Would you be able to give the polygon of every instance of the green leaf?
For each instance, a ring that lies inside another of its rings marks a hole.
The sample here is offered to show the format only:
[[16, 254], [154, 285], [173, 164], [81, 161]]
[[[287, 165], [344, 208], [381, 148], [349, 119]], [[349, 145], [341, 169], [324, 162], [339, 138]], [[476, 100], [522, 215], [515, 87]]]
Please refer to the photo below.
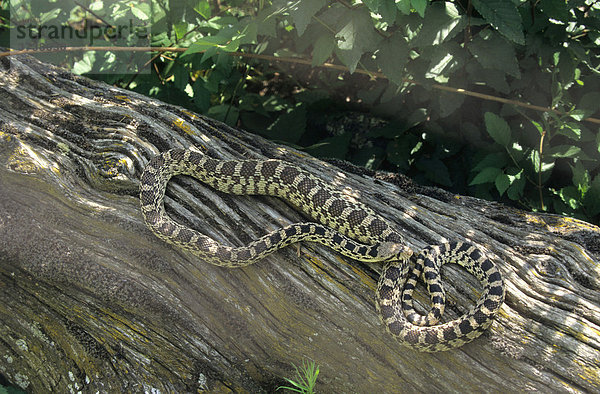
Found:
[[535, 150], [531, 150], [530, 154], [528, 155], [529, 157], [529, 161], [530, 161], [532, 165], [533, 171], [537, 173], [540, 165], [540, 156], [539, 151]]
[[395, 3], [398, 10], [405, 15], [409, 15], [411, 11], [411, 1], [409, 0], [395, 0]]
[[411, 47], [418, 47], [441, 44], [441, 43], [451, 39], [463, 30], [467, 22], [466, 17], [459, 13], [454, 4], [447, 2], [442, 2], [438, 3], [433, 3], [428, 7], [427, 18], [423, 20], [423, 25], [420, 30], [410, 41]]
[[370, 11], [376, 14], [379, 12], [379, 9], [381, 1], [379, 0], [363, 0], [362, 2], [368, 7]]
[[462, 56], [459, 56], [463, 53], [461, 48], [455, 42], [448, 42], [443, 44], [430, 47], [422, 51], [422, 56], [423, 60], [429, 60], [429, 67], [425, 73], [425, 78], [432, 78], [440, 83], [446, 83], [448, 80], [448, 76], [461, 67], [464, 62]]
[[277, 38], [277, 21], [276, 17], [277, 13], [273, 13], [273, 12], [271, 7], [265, 7], [259, 12], [255, 19], [258, 26], [258, 34], [268, 36], [273, 38]]
[[504, 152], [498, 152], [494, 153], [490, 153], [485, 156], [482, 160], [478, 162], [472, 170], [473, 171], [481, 171], [483, 168], [488, 167], [504, 168], [508, 162], [508, 158]]
[[524, 151], [522, 146], [517, 142], [513, 142], [512, 144], [507, 147], [507, 149], [510, 154], [514, 160], [520, 161], [523, 157], [525, 152]]
[[561, 145], [550, 148], [550, 156], [556, 158], [572, 158], [577, 156], [581, 152], [581, 148], [573, 145]]
[[565, 22], [569, 21], [569, 9], [571, 8], [565, 0], [541, 0], [540, 3], [541, 9], [544, 14], [550, 18], [558, 20]]
[[574, 166], [571, 165], [573, 175], [572, 180], [574, 186], [576, 187], [582, 197], [587, 192], [590, 186], [590, 176], [588, 170], [582, 165], [581, 161], [577, 161]]
[[425, 15], [425, 10], [427, 6], [428, 2], [428, 0], [411, 0], [411, 4], [414, 9], [418, 12], [422, 19]]
[[201, 0], [196, 2], [196, 5], [192, 8], [205, 19], [210, 19], [211, 15], [211, 9], [209, 1], [205, 0]]
[[558, 53], [559, 58], [557, 68], [559, 72], [560, 80], [563, 84], [567, 85], [573, 82], [575, 76], [575, 72], [578, 61], [575, 60], [568, 51], [564, 50], [554, 53], [554, 62]]
[[547, 162], [542, 160], [540, 163], [540, 154], [538, 150], [532, 150], [529, 155], [529, 161], [531, 162], [534, 173], [541, 173], [543, 174], [553, 169], [555, 164], [555, 161]]
[[580, 140], [581, 134], [581, 127], [578, 123], [570, 122], [566, 122], [560, 125], [562, 126], [558, 129], [558, 133], [567, 137], [574, 140]]
[[484, 116], [486, 128], [488, 132], [495, 142], [503, 146], [508, 146], [511, 140], [511, 131], [509, 126], [507, 122], [496, 114], [490, 112], [486, 112]]
[[[205, 50], [200, 62], [201, 63], [203, 63], [209, 59], [213, 58], [214, 56], [218, 55], [218, 48], [215, 46], [211, 46], [213, 47], [209, 47]], [[189, 47], [188, 50], [190, 49]]]
[[578, 121], [580, 121], [584, 119], [585, 115], [584, 111], [576, 109], [569, 112], [569, 116]]
[[469, 184], [469, 186], [486, 183], [490, 183], [495, 181], [496, 179], [502, 172], [501, 168], [491, 167], [486, 167], [481, 170], [473, 179]]
[[326, 4], [326, 0], [305, 0], [297, 2], [297, 7], [291, 10], [290, 14], [296, 27], [299, 36], [303, 35], [313, 16]]
[[172, 70], [171, 69], [171, 74], [174, 78], [174, 86], [178, 89], [182, 91], [186, 88], [189, 80], [189, 72], [186, 67], [177, 62], [176, 61]]
[[482, 15], [484, 19], [499, 31], [503, 35], [515, 43], [523, 45], [525, 42], [523, 32], [521, 16], [513, 1], [501, 0], [472, 0], [473, 7]]
[[504, 173], [499, 173], [501, 174], [498, 174], [495, 180], [495, 185], [501, 197], [503, 195], [510, 185], [510, 179], [508, 175]]
[[39, 19], [41, 27], [45, 27], [44, 25], [48, 24], [48, 22], [52, 21], [57, 18], [61, 14], [62, 10], [60, 8], [56, 8], [54, 9], [43, 13], [39, 15]]
[[426, 78], [430, 78], [445, 77], [445, 75], [448, 75], [447, 68], [453, 63], [454, 57], [451, 53], [443, 54], [443, 57], [437, 58], [432, 60], [431, 66], [425, 75]]
[[227, 42], [227, 38], [220, 36], [206, 36], [204, 37], [198, 38], [195, 42], [190, 45], [183, 55], [187, 55], [208, 50], [210, 48], [219, 48], [224, 46]]
[[338, 47], [343, 50], [351, 50], [357, 48], [362, 50], [370, 47], [373, 43], [366, 39], [366, 37], [375, 37], [376, 33], [375, 33], [370, 15], [363, 8], [349, 13], [350, 18], [336, 35], [339, 40]]
[[379, 51], [377, 53], [377, 64], [381, 70], [390, 80], [398, 85], [403, 84], [404, 67], [408, 60], [409, 48], [404, 38], [399, 34], [393, 34], [392, 36], [381, 43]]
[[95, 52], [85, 52], [82, 57], [82, 59], [74, 63], [73, 68], [73, 73], [81, 75], [91, 71], [93, 67], [95, 60]]
[[314, 45], [312, 53], [312, 66], [318, 66], [322, 64], [332, 55], [333, 49], [335, 45], [335, 39], [331, 35], [327, 34], [322, 34], [317, 40]]
[[338, 39], [338, 49], [336, 52], [340, 59], [349, 69], [351, 73], [355, 70], [359, 60], [364, 53], [377, 47], [379, 42], [382, 38], [375, 31], [369, 12], [364, 6], [355, 10], [349, 10], [345, 15], [343, 26], [336, 35]]
[[134, 16], [141, 20], [146, 20], [150, 19], [151, 12], [150, 7], [150, 5], [145, 3], [139, 3], [133, 4], [132, 2], [131, 9], [131, 10]]
[[[238, 33], [238, 35], [231, 41], [238, 41], [239, 45], [248, 44], [256, 44], [257, 40], [258, 23], [256, 21], [252, 21], [245, 26], [242, 31]], [[231, 50], [233, 51], [237, 50], [237, 46], [236, 48]]]
[[494, 32], [490, 32], [490, 34], [478, 34], [468, 46], [468, 48], [471, 53], [484, 69], [495, 69], [500, 70], [517, 78], [520, 78], [520, 72], [514, 46]]
[[382, 21], [386, 23], [391, 26], [396, 21], [397, 11], [394, 0], [381, 0], [379, 7], [379, 14], [382, 18]]
[[531, 120], [531, 122], [541, 135], [545, 132], [544, 131], [543, 127], [540, 123], [533, 120]]
[[174, 23], [173, 27], [175, 31], [177, 39], [179, 40], [180, 39], [187, 33], [188, 29], [188, 23], [186, 22], [180, 22], [175, 24]]
[[580, 195], [577, 189], [573, 186], [568, 186], [561, 189], [558, 194], [563, 202], [568, 206], [573, 209], [577, 209], [579, 206], [579, 201]]
[[510, 199], [514, 201], [519, 200], [523, 194], [525, 183], [525, 177], [523, 177], [523, 171], [522, 169], [515, 175], [508, 175], [510, 183], [511, 184], [507, 191], [507, 194]]
[[583, 111], [583, 119], [591, 116], [595, 113], [600, 109], [600, 92], [590, 92], [583, 95], [577, 107], [579, 109]]

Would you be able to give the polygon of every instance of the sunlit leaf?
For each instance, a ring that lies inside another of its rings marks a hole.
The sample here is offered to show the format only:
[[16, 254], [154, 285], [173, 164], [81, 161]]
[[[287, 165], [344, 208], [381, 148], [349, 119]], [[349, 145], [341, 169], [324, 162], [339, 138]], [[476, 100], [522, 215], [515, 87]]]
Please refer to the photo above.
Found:
[[559, 133], [565, 136], [574, 140], [579, 140], [581, 137], [581, 125], [577, 123], [571, 122], [566, 122], [562, 124], [558, 130]]
[[378, 46], [379, 41], [383, 38], [376, 33], [368, 10], [363, 7], [355, 10], [347, 11], [344, 15], [345, 18], [342, 23], [342, 28], [337, 32], [336, 37], [338, 40], [336, 52], [342, 62], [349, 68], [350, 72], [354, 72], [361, 57], [366, 51], [371, 51]]
[[568, 206], [573, 209], [577, 209], [579, 205], [578, 201], [580, 197], [578, 190], [573, 186], [568, 186], [559, 190], [559, 195], [562, 201]]
[[508, 197], [512, 200], [518, 200], [522, 197], [525, 184], [525, 178], [523, 175], [523, 170], [521, 170], [515, 175], [508, 175], [510, 183], [511, 184], [507, 190]]
[[588, 170], [582, 165], [581, 161], [577, 161], [574, 166], [571, 164], [572, 174], [573, 172], [572, 180], [573, 184], [577, 189], [581, 195], [584, 195], [590, 187], [590, 176]]
[[427, 11], [427, 18], [423, 20], [423, 25], [420, 31], [410, 41], [411, 46], [416, 47], [431, 45], [437, 45], [452, 38], [462, 31], [467, 21], [465, 16], [459, 13], [454, 4], [448, 2], [432, 3]]
[[550, 148], [550, 156], [557, 158], [571, 158], [577, 156], [581, 152], [581, 148], [573, 145], [561, 145]]

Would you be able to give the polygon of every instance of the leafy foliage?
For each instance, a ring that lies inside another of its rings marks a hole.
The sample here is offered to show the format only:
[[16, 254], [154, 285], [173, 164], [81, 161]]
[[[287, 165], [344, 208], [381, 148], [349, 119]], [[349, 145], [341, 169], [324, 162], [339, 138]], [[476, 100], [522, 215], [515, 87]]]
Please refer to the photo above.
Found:
[[[522, 207], [571, 215], [599, 223], [600, 216], [600, 138], [598, 118], [600, 92], [600, 3], [590, 0], [559, 1], [487, 0], [429, 1], [425, 0], [298, 0], [257, 1], [155, 0], [151, 5], [114, 0], [115, 7], [94, 7], [94, 15], [105, 18], [118, 11], [138, 22], [148, 17], [152, 27], [151, 45], [190, 48], [179, 56], [164, 54], [154, 57], [149, 74], [122, 75], [110, 56], [96, 53], [68, 54], [76, 72], [111, 71], [97, 77], [191, 109], [319, 155], [339, 157], [373, 168], [404, 172], [419, 182], [443, 186], [457, 192], [507, 202]], [[34, 12], [40, 23], [50, 23], [67, 14], [71, 24], [90, 13], [62, 10], [57, 2]], [[537, 109], [450, 92], [443, 87], [452, 87], [524, 102], [550, 110]], [[277, 58], [308, 59], [312, 66], [341, 62], [349, 72], [273, 61]], [[345, 121], [358, 112], [364, 114], [353, 122]], [[263, 60], [246, 57], [249, 53], [267, 57]]]
[[296, 374], [295, 381], [294, 379], [284, 378], [292, 386], [281, 386], [276, 390], [285, 389], [294, 392], [309, 394], [313, 394], [319, 372], [319, 366], [313, 361], [302, 360], [302, 366], [299, 368], [292, 364], [294, 367]]

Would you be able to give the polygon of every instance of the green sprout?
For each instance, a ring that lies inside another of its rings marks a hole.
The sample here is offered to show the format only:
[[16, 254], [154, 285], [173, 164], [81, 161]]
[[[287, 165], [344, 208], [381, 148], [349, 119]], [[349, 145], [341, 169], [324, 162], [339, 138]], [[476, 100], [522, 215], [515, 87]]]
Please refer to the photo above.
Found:
[[306, 394], [314, 394], [314, 389], [319, 371], [319, 366], [313, 361], [309, 361], [303, 360], [300, 368], [293, 364], [296, 372], [296, 380], [285, 378], [286, 381], [294, 387], [286, 386], [281, 386], [276, 389], [286, 389], [295, 392]]

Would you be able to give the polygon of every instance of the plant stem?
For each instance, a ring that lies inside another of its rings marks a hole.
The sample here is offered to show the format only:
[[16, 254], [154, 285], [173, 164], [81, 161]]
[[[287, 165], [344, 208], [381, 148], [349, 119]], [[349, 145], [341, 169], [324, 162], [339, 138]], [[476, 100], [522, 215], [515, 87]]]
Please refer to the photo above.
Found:
[[542, 174], [541, 176], [542, 165], [543, 143], [546, 133], [545, 129], [541, 134], [539, 148], [539, 153], [538, 174], [538, 183], [537, 187], [538, 187], [540, 201], [542, 210], [545, 211], [545, 207], [543, 199], [542, 188]]

